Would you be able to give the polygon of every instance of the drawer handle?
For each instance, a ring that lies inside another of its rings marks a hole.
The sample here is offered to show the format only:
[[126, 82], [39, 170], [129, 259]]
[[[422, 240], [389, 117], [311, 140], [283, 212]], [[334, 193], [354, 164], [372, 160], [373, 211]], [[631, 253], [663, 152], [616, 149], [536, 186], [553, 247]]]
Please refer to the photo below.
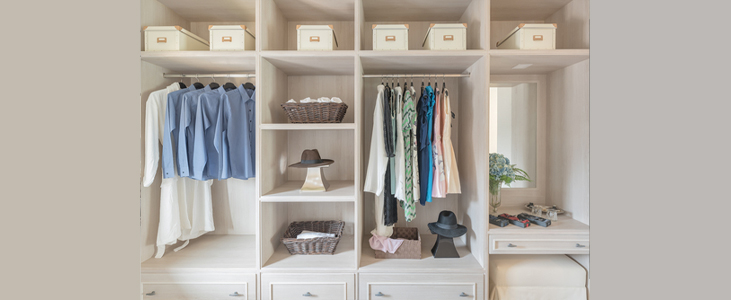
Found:
[[582, 245], [578, 243], [576, 245], [577, 248], [582, 248], [587, 246], [583, 245]]
[[390, 36], [386, 36], [385, 39], [387, 41], [396, 41], [396, 39], [395, 35], [388, 35]]
[[302, 296], [307, 297], [312, 297], [313, 296], [310, 292], [306, 292], [308, 293], [302, 295]]
[[381, 292], [377, 292], [379, 293], [375, 294], [376, 297], [381, 297], [386, 296]]
[[543, 41], [543, 35], [534, 35], [533, 38], [534, 41]]
[[242, 296], [244, 295], [237, 293], [239, 292], [234, 292], [233, 294], [229, 294], [229, 296], [235, 297]]
[[320, 42], [320, 37], [318, 36], [310, 36], [310, 42]]
[[232, 36], [223, 36], [222, 38], [222, 42], [232, 42]]
[[157, 39], [157, 43], [166, 43], [167, 40], [166, 37], [158, 37]]
[[144, 294], [148, 296], [154, 296], [155, 294], [156, 296], [155, 291], [153, 291], [149, 293]]
[[518, 246], [511, 243], [510, 244], [509, 242], [508, 247], [516, 247]]
[[454, 40], [454, 36], [452, 35], [444, 35], [443, 38], [444, 41], [452, 41]]
[[469, 295], [463, 292], [460, 294], [460, 297], [469, 297]]

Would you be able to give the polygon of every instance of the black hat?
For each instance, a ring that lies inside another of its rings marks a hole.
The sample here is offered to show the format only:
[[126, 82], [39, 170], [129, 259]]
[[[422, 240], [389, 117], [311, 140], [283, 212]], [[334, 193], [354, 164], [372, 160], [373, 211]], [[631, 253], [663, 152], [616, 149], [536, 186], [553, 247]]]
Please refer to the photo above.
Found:
[[304, 150], [301, 155], [301, 162], [290, 165], [288, 167], [305, 168], [313, 167], [329, 165], [335, 162], [330, 159], [321, 159], [320, 155], [317, 149], [310, 150]]
[[431, 232], [446, 237], [458, 237], [463, 235], [467, 232], [467, 228], [465, 226], [457, 224], [457, 220], [456, 215], [451, 211], [445, 210], [440, 212], [437, 222], [429, 223], [428, 226]]

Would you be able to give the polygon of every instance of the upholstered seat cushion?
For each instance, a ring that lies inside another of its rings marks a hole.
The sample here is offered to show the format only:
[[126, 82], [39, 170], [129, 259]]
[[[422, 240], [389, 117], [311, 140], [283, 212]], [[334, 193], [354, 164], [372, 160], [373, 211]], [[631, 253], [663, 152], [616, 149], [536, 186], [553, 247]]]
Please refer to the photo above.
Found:
[[569, 300], [586, 300], [586, 270], [580, 265], [565, 255], [491, 255], [489, 263], [490, 299], [495, 300], [507, 299], [514, 300], [520, 300], [524, 299], [539, 300], [564, 299]]

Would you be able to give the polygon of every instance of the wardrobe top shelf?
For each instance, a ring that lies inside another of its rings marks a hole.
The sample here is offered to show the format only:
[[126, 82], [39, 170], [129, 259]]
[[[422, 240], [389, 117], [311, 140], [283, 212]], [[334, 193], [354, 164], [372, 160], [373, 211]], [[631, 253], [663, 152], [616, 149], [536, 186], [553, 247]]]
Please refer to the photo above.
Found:
[[[497, 49], [492, 49], [489, 51], [490, 57], [490, 70], [491, 74], [543, 74], [552, 72], [569, 66], [590, 58], [590, 49], [567, 49], [545, 50], [519, 50]], [[520, 69], [512, 69], [520, 64], [529, 64], [528, 68]]]
[[491, 21], [531, 20], [544, 20], [546, 19], [562, 8], [573, 0], [490, 0], [490, 9]]
[[256, 53], [253, 51], [141, 51], [141, 60], [170, 70], [175, 72], [190, 73], [212, 73], [216, 72], [229, 73], [251, 72], [255, 70], [256, 66]]

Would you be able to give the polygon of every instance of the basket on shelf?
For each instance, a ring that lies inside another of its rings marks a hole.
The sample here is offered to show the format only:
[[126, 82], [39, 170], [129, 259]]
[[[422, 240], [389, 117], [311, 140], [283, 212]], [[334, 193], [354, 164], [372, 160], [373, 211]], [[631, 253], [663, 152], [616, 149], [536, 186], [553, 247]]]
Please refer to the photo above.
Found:
[[375, 250], [375, 258], [384, 259], [421, 259], [421, 241], [420, 236], [416, 227], [393, 227], [393, 233], [390, 238], [395, 239], [405, 239], [401, 245], [396, 251], [395, 253], [390, 253], [378, 250]]
[[[286, 247], [291, 255], [305, 255], [334, 254], [336, 248], [341, 238], [344, 225], [344, 221], [304, 221], [300, 222], [292, 222], [287, 228], [281, 241]], [[327, 237], [308, 239], [297, 239], [297, 236], [304, 230], [335, 234], [335, 237]]]
[[345, 103], [283, 103], [281, 106], [292, 123], [341, 123], [344, 117], [348, 107]]

